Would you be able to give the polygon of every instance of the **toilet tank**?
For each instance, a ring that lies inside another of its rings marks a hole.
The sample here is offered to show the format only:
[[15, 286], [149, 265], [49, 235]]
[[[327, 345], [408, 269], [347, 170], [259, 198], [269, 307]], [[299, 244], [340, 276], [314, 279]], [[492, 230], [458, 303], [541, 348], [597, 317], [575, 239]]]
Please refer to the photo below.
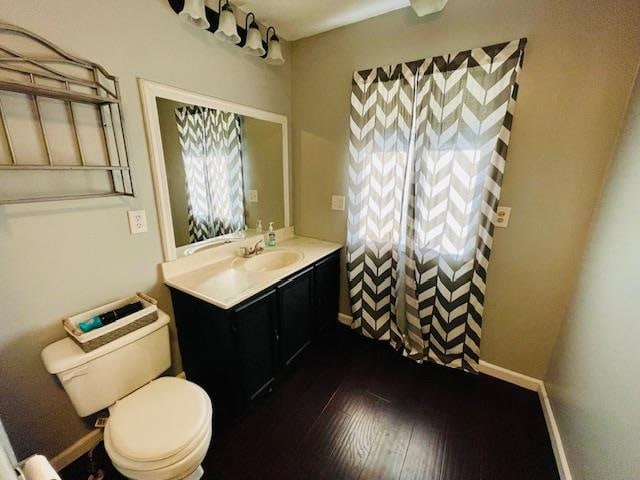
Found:
[[168, 327], [169, 319], [167, 314], [158, 309], [158, 319], [150, 324], [115, 340], [90, 352], [85, 352], [68, 337], [45, 347], [41, 354], [44, 365], [48, 372], [57, 375], [79, 416], [84, 417], [113, 405], [115, 402], [154, 379], [169, 368], [171, 364]]

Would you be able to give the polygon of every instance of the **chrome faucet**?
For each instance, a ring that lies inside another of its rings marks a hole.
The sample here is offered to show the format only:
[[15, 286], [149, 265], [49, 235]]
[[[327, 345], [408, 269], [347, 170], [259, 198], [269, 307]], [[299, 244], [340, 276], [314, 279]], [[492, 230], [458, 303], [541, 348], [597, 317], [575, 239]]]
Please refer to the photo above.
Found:
[[248, 258], [257, 255], [263, 252], [264, 248], [259, 245], [263, 242], [263, 239], [261, 239], [252, 247], [242, 247], [241, 249], [243, 258]]

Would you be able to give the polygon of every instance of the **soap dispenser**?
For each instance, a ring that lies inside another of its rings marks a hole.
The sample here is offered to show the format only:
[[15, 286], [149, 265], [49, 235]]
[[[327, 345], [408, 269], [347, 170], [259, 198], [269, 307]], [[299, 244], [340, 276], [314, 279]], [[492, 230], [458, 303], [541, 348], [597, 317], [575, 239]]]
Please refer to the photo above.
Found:
[[276, 234], [274, 230], [273, 223], [275, 222], [270, 222], [269, 225], [267, 239], [266, 245], [269, 247], [275, 247], [276, 245]]

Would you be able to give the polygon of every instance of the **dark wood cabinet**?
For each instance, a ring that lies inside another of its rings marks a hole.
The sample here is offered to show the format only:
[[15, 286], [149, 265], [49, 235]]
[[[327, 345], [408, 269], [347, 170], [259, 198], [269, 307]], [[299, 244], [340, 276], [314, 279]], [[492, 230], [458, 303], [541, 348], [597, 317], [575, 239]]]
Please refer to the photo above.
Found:
[[316, 333], [320, 333], [329, 329], [334, 325], [338, 315], [339, 307], [339, 283], [340, 255], [332, 255], [322, 260], [315, 265], [315, 280], [314, 284], [315, 292], [314, 296], [315, 300], [314, 311], [314, 325]]
[[279, 316], [278, 341], [281, 361], [283, 366], [287, 366], [311, 343], [313, 320], [313, 278], [314, 268], [310, 267], [278, 285]]
[[276, 333], [277, 316], [276, 292], [272, 290], [235, 309], [231, 324], [235, 339], [239, 373], [244, 398], [251, 400], [268, 388], [275, 379], [278, 361], [276, 340], [274, 337]]
[[174, 288], [170, 288], [184, 370], [188, 378], [206, 389], [216, 406], [216, 418], [223, 421], [236, 415], [251, 401], [269, 390], [280, 373], [289, 367], [307, 349], [315, 335], [336, 323], [338, 310], [339, 278], [339, 253], [335, 252], [228, 310], [222, 309]]

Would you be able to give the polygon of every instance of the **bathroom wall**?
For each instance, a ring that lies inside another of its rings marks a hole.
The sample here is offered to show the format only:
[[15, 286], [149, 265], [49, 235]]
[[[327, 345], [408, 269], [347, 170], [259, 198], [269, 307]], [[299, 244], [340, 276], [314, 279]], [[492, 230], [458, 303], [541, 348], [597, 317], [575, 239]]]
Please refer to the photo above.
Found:
[[[420, 19], [408, 8], [293, 43], [293, 73], [294, 223], [299, 233], [341, 242], [346, 238], [346, 214], [330, 208], [331, 194], [345, 195], [347, 177], [350, 82], [354, 70], [416, 59], [529, 37], [503, 187], [502, 205], [513, 207], [510, 226], [496, 231], [487, 287], [481, 356], [484, 360], [542, 379], [572, 292], [596, 198], [622, 117], [640, 54], [640, 3], [635, 0], [612, 0], [600, 2], [542, 0], [534, 1], [492, 0], [450, 0], [442, 13]], [[349, 313], [346, 283], [343, 277], [341, 312]]]
[[[88, 427], [76, 414], [56, 379], [44, 371], [39, 352], [47, 344], [64, 336], [59, 320], [64, 316], [140, 290], [159, 298], [161, 307], [170, 311], [169, 291], [159, 283], [158, 263], [163, 262], [137, 78], [144, 78], [286, 115], [290, 114], [291, 66], [273, 67], [260, 60], [241, 54], [237, 47], [224, 45], [208, 33], [197, 30], [178, 19], [165, 0], [67, 0], [60, 2], [45, 0], [0, 0], [0, 20], [29, 29], [73, 53], [100, 63], [120, 78], [130, 158], [134, 169], [137, 194], [133, 199], [115, 198], [0, 207], [0, 415], [19, 459], [36, 452], [54, 456], [87, 433]], [[148, 213], [149, 233], [133, 236], [129, 234], [126, 211], [143, 208]], [[181, 369], [173, 335], [174, 371]]]
[[569, 315], [562, 327], [546, 379], [547, 388], [574, 479], [584, 480], [625, 480], [638, 477], [638, 461], [640, 457], [640, 378], [638, 374], [640, 326], [637, 305], [640, 265], [638, 242], [640, 235], [640, 203], [637, 198], [640, 191], [640, 78], [637, 78], [627, 117], [599, 205]]
[[169, 188], [169, 197], [171, 206], [173, 227], [176, 247], [190, 244], [188, 221], [188, 214], [185, 171], [183, 165], [182, 154], [176, 121], [175, 110], [184, 105], [167, 99], [157, 99], [157, 103], [159, 122], [161, 132], [163, 152]]
[[[269, 222], [274, 222], [275, 229], [284, 227], [283, 163], [282, 154], [282, 128], [280, 124], [269, 122], [248, 117], [243, 117], [243, 174], [245, 198], [245, 220], [248, 228], [256, 228], [257, 220], [262, 220], [263, 230], [267, 230]], [[258, 203], [248, 201], [249, 197], [248, 190], [258, 190]]]

